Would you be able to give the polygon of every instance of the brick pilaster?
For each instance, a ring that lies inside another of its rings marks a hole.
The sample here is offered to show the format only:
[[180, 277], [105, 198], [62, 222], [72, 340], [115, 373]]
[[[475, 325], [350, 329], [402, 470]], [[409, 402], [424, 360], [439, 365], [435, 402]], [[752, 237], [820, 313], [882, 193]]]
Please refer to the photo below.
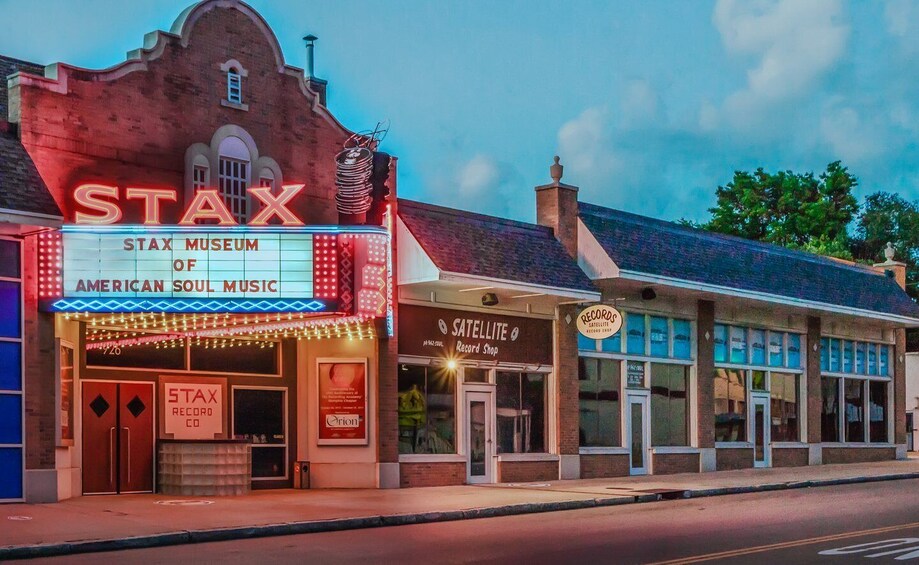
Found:
[[895, 330], [895, 341], [894, 384], [894, 401], [893, 405], [894, 417], [894, 443], [900, 445], [907, 444], [906, 432], [906, 366], [905, 362], [906, 344], [906, 332], [903, 328]]
[[698, 448], [715, 448], [714, 411], [714, 331], [715, 309], [714, 302], [701, 299], [698, 303], [697, 326], [697, 388], [696, 392], [698, 421]]
[[558, 401], [558, 447], [560, 455], [577, 455], [579, 451], [579, 392], [578, 369], [578, 344], [575, 320], [577, 312], [576, 305], [565, 305], [558, 308], [556, 324], [555, 355], [556, 393]]
[[819, 444], [822, 438], [821, 421], [822, 407], [821, 384], [821, 369], [820, 365], [822, 324], [821, 317], [807, 317], [807, 326], [806, 343], [807, 351], [805, 372], [806, 386], [807, 418], [807, 437], [803, 439], [808, 443]]

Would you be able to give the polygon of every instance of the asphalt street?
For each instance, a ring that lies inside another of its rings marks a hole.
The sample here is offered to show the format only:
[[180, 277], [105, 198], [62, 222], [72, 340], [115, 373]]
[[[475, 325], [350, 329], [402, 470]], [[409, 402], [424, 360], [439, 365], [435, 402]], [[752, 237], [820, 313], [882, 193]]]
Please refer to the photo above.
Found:
[[475, 563], [782, 563], [919, 563], [919, 480], [896, 481], [693, 499], [509, 517], [167, 547], [39, 560], [50, 563], [221, 563], [395, 563], [406, 564]]

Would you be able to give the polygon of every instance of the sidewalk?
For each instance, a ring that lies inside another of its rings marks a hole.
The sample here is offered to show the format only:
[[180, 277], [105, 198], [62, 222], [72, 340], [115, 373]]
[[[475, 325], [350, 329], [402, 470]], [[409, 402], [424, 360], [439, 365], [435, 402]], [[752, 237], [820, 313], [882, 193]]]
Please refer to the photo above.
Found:
[[245, 497], [181, 498], [158, 495], [134, 495], [81, 497], [54, 504], [30, 505], [22, 504], [0, 505], [0, 560], [21, 557], [42, 556], [244, 538], [488, 517], [694, 497], [883, 480], [919, 478], [919, 458], [905, 461], [675, 475], [487, 485], [380, 490], [257, 491]]

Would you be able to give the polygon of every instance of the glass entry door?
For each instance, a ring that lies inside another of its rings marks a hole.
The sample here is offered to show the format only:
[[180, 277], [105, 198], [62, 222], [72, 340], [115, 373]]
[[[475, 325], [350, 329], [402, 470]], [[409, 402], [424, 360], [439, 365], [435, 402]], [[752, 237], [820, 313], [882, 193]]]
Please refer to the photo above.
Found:
[[467, 424], [466, 429], [467, 483], [472, 484], [494, 482], [493, 466], [494, 454], [494, 394], [490, 392], [479, 392], [467, 391], [465, 397], [466, 404], [465, 408]]
[[650, 444], [649, 399], [648, 394], [627, 394], [626, 435], [630, 458], [630, 475], [643, 475], [649, 473]]
[[761, 395], [753, 393], [752, 397], [751, 406], [752, 413], [751, 424], [751, 437], [753, 441], [754, 457], [754, 467], [767, 467], [771, 466], [770, 447], [771, 438], [770, 399], [768, 395]]

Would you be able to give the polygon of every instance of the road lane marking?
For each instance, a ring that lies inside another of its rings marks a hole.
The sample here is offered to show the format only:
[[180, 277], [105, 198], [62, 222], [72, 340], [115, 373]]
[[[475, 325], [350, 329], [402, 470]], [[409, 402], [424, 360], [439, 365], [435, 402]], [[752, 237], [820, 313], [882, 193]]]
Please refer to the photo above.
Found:
[[796, 540], [746, 548], [686, 557], [664, 561], [654, 562], [648, 565], [674, 565], [694, 563], [747, 555], [769, 551], [796, 547], [824, 542], [902, 530], [914, 528], [919, 528], [919, 522], [843, 533]]

